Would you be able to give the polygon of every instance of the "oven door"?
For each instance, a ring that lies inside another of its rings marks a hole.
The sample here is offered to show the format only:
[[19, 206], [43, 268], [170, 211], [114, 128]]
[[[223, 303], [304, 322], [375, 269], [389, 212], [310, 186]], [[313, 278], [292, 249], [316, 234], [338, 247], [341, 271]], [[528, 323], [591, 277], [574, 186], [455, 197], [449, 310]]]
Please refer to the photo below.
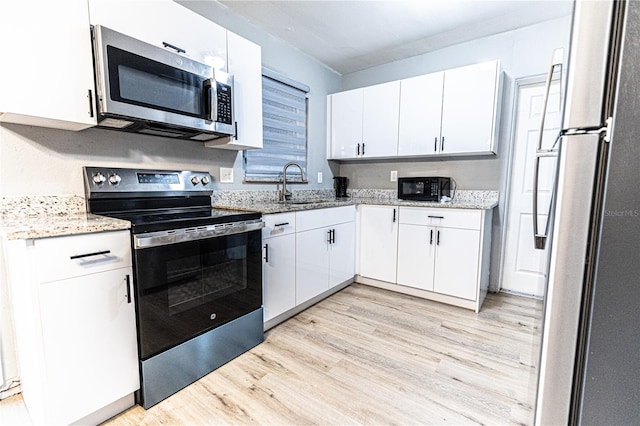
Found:
[[143, 360], [262, 307], [262, 281], [261, 230], [253, 231], [134, 250], [134, 267], [140, 354]]

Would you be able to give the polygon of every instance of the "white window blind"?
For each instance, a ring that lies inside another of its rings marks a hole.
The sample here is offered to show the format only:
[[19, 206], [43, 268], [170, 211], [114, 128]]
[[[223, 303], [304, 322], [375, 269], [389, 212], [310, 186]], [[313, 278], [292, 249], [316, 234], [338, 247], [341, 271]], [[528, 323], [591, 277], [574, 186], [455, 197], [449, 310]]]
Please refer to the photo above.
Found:
[[[306, 172], [307, 154], [307, 94], [309, 90], [308, 86], [289, 79], [272, 71], [263, 68], [262, 89], [263, 119], [263, 149], [244, 150], [244, 169], [246, 182], [272, 182], [281, 180], [283, 167], [287, 163], [293, 161], [299, 163]], [[287, 171], [287, 178], [300, 179], [300, 173], [297, 167], [290, 167]]]

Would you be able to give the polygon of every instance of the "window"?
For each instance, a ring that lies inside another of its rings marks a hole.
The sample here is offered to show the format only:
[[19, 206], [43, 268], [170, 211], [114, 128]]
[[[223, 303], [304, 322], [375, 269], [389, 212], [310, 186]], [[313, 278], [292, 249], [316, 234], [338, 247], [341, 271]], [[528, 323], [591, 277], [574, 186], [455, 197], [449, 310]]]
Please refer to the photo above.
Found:
[[[262, 86], [263, 126], [263, 149], [245, 150], [243, 155], [244, 165], [244, 182], [274, 182], [282, 180], [282, 171], [285, 164], [292, 161], [299, 163], [303, 168], [306, 175], [307, 155], [307, 95], [310, 87], [292, 80], [270, 70], [263, 68]], [[287, 178], [292, 177], [294, 181], [300, 179], [300, 173], [297, 167], [292, 167], [287, 170]]]

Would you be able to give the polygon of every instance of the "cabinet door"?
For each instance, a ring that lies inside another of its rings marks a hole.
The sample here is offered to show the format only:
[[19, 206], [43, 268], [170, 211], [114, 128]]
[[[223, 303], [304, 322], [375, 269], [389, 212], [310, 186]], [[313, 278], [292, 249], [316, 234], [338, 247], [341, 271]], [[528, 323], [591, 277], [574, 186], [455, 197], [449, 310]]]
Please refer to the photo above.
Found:
[[333, 232], [332, 242], [329, 248], [330, 254], [329, 288], [333, 287], [353, 278], [355, 274], [355, 222], [348, 222], [329, 227]]
[[281, 314], [294, 307], [296, 303], [296, 281], [295, 271], [296, 269], [295, 234], [289, 234], [264, 240], [263, 283], [263, 292], [264, 320], [265, 322]]
[[167, 0], [134, 1], [128, 0], [89, 0], [89, 9], [91, 25], [102, 25], [140, 40], [164, 48], [163, 43], [168, 43], [185, 51], [183, 55], [197, 61], [205, 63], [223, 71], [227, 71], [226, 29], [175, 2]]
[[344, 158], [354, 158], [358, 156], [359, 151], [359, 147], [363, 140], [362, 116], [363, 114], [363, 89], [355, 89], [330, 95], [327, 102], [331, 102], [331, 123], [330, 128], [331, 158], [337, 159]]
[[228, 31], [227, 35], [228, 45], [228, 72], [234, 76], [234, 109], [237, 133], [235, 138], [231, 137], [228, 143], [221, 143], [216, 140], [204, 145], [219, 148], [237, 150], [259, 148], [263, 148], [263, 131], [262, 120], [263, 114], [261, 101], [255, 101], [262, 99], [262, 91], [261, 50], [260, 46], [233, 33]]
[[363, 105], [363, 116], [362, 125], [363, 131], [361, 153], [362, 157], [384, 157], [397, 155], [399, 113], [400, 97], [400, 81], [395, 81], [364, 88]]
[[476, 300], [477, 294], [480, 245], [480, 231], [450, 228], [437, 228], [437, 242], [434, 281], [434, 291], [440, 293], [465, 299]]
[[402, 80], [400, 84], [401, 91], [400, 100], [399, 134], [398, 147], [398, 155], [419, 155], [434, 154], [439, 152], [442, 109], [442, 104], [444, 73], [439, 72]]
[[329, 271], [328, 228], [321, 228], [296, 233], [296, 304], [300, 304], [320, 294], [328, 289], [329, 277]]
[[86, 1], [80, 0], [57, 1], [39, 0], [5, 2], [0, 15], [0, 37], [3, 41], [2, 49], [3, 61], [0, 72], [0, 121], [72, 130], [81, 130], [98, 124], [94, 113], [94, 84], [90, 29]]
[[394, 206], [360, 205], [359, 266], [360, 275], [370, 278], [393, 283], [396, 283], [396, 274], [398, 223], [398, 208]]
[[399, 224], [399, 230], [398, 243], [397, 282], [398, 284], [417, 288], [425, 290], [433, 291], [434, 273], [434, 265], [437, 233], [436, 228], [424, 226], [404, 224]]
[[498, 65], [497, 61], [484, 63], [445, 71], [442, 117], [441, 144], [441, 152], [447, 154], [460, 153], [489, 152], [493, 150], [494, 125], [496, 118], [496, 97]]
[[[132, 282], [128, 293], [126, 276], [132, 277], [131, 267], [113, 270], [39, 285], [41, 320], [46, 377], [45, 394], [48, 399], [46, 404], [49, 409], [48, 424], [68, 424], [78, 420], [131, 393], [139, 388], [137, 341]], [[127, 294], [132, 298], [128, 302]]]

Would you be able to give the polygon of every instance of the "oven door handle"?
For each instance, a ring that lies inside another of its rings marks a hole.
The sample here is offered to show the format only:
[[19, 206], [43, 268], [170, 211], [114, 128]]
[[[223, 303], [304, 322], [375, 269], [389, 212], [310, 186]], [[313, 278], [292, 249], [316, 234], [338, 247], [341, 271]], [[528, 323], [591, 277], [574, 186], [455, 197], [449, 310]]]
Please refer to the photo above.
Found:
[[262, 229], [265, 225], [261, 219], [256, 220], [207, 226], [196, 228], [188, 228], [166, 231], [161, 231], [144, 234], [134, 235], [134, 249], [142, 249], [184, 242], [193, 241], [210, 238], [214, 238], [243, 233]]

